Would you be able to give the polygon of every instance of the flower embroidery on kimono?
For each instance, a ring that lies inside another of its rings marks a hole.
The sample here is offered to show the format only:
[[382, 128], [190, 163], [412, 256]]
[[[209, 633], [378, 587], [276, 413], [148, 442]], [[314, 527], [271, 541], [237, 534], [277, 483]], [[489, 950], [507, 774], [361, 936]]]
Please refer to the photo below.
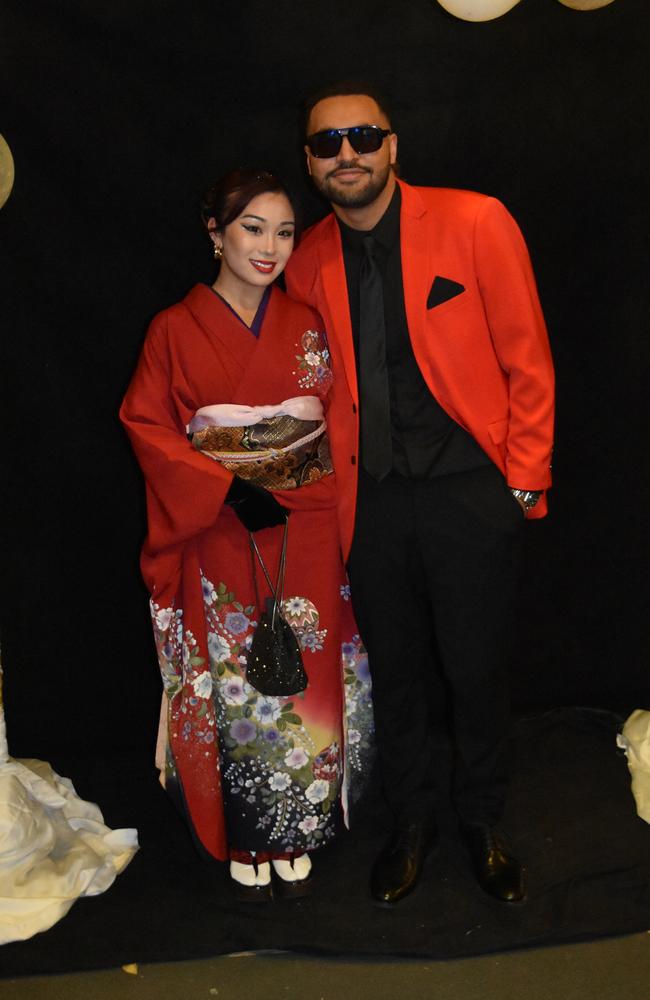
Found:
[[308, 628], [301, 631], [298, 636], [300, 646], [302, 650], [308, 650], [313, 653], [323, 649], [323, 642], [328, 630], [317, 631], [312, 628]]
[[285, 791], [291, 785], [291, 779], [288, 774], [281, 772], [274, 772], [268, 782], [271, 789], [275, 791]]
[[192, 686], [197, 697], [205, 699], [209, 698], [212, 692], [213, 685], [212, 681], [212, 677], [209, 671], [201, 671], [192, 681]]
[[241, 612], [231, 612], [225, 616], [225, 628], [234, 635], [240, 635], [246, 632], [250, 624], [250, 620]]
[[156, 627], [162, 632], [167, 630], [174, 616], [173, 608], [169, 607], [164, 609], [159, 609], [156, 604], [154, 614], [154, 619]]
[[303, 332], [299, 347], [303, 353], [295, 354], [298, 365], [297, 371], [293, 373], [298, 376], [298, 384], [301, 389], [310, 389], [317, 388], [323, 395], [328, 391], [332, 383], [332, 373], [330, 367], [330, 355], [326, 343], [324, 334], [312, 329]]
[[307, 788], [305, 793], [307, 798], [313, 805], [321, 802], [328, 796], [329, 790], [329, 783], [321, 778], [312, 782]]
[[313, 762], [312, 769], [315, 778], [322, 779], [330, 781], [335, 779], [339, 771], [339, 749], [337, 743], [333, 743], [318, 754]]
[[227, 704], [238, 705], [246, 702], [249, 690], [238, 670], [228, 673], [228, 665], [245, 663], [244, 651], [248, 648], [252, 639], [252, 634], [257, 623], [250, 617], [255, 610], [252, 606], [246, 607], [235, 601], [235, 596], [222, 581], [216, 586], [202, 574], [201, 580], [207, 631], [207, 641], [210, 666], [213, 678], [219, 681], [219, 690]]
[[348, 641], [342, 643], [342, 656], [347, 726], [346, 757], [350, 783], [349, 795], [351, 802], [361, 793], [360, 775], [368, 767], [374, 753], [374, 723], [372, 709], [370, 671], [367, 654], [358, 633]]
[[283, 603], [283, 607], [285, 614], [294, 617], [302, 616], [307, 610], [307, 601], [303, 598], [296, 596], [286, 599]]
[[229, 731], [232, 738], [238, 744], [242, 745], [252, 743], [258, 735], [256, 726], [248, 719], [242, 718], [235, 720], [232, 724]]
[[[224, 796], [238, 798], [238, 811], [255, 830], [263, 832], [270, 845], [298, 850], [312, 849], [335, 835], [337, 810], [331, 809], [338, 797], [342, 773], [340, 748], [335, 742], [318, 752], [300, 713], [300, 694], [294, 698], [265, 696], [255, 690], [245, 679], [247, 655], [257, 623], [255, 606], [244, 606], [222, 580], [215, 584], [202, 574], [204, 608], [208, 637], [209, 671], [212, 681], [212, 696], [219, 738], [220, 769]], [[313, 650], [321, 646], [328, 630], [318, 628], [320, 615], [317, 608], [306, 596], [292, 595], [283, 604], [283, 610], [298, 639]], [[198, 697], [207, 681], [198, 674], [194, 692]]]
[[327, 629], [318, 630], [318, 625], [321, 617], [315, 605], [307, 599], [299, 596], [293, 596], [284, 600], [282, 605], [284, 616], [294, 632], [303, 651], [309, 650], [313, 653], [323, 649], [323, 644], [327, 634]]
[[274, 722], [279, 718], [281, 711], [281, 705], [277, 698], [263, 696], [259, 696], [256, 701], [254, 712], [255, 717], [262, 722]]
[[233, 706], [241, 705], [246, 703], [248, 697], [244, 680], [239, 676], [229, 676], [221, 680], [219, 685], [221, 694], [226, 704]]
[[162, 608], [151, 600], [150, 607], [156, 648], [164, 689], [169, 699], [173, 698], [182, 691], [183, 681], [183, 644], [182, 639], [183, 631], [176, 626], [182, 619], [182, 611], [175, 611], [173, 607]]
[[219, 663], [225, 661], [230, 655], [230, 646], [226, 640], [219, 633], [210, 632], [208, 635], [208, 649], [210, 658]]
[[298, 747], [293, 749], [288, 752], [284, 760], [285, 764], [289, 767], [297, 770], [302, 768], [309, 763], [309, 756], [302, 748]]
[[195, 739], [206, 746], [214, 742], [215, 711], [212, 700], [213, 678], [210, 670], [206, 668], [206, 660], [192, 631], [183, 627], [183, 610], [172, 607], [162, 608], [152, 600], [150, 605], [154, 635], [164, 690], [171, 705], [170, 723], [172, 735], [177, 734], [185, 742]]

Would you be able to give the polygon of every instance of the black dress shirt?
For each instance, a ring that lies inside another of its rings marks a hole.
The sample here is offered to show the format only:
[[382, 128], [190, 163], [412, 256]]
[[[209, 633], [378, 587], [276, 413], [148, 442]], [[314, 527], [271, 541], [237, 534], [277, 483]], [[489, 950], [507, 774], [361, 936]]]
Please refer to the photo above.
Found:
[[[489, 465], [491, 461], [475, 440], [448, 415], [429, 390], [415, 359], [408, 330], [403, 288], [400, 243], [400, 218], [401, 192], [396, 184], [395, 193], [385, 213], [370, 233], [376, 242], [375, 256], [382, 278], [386, 342], [386, 356], [389, 380], [394, 473], [408, 478], [425, 479]], [[359, 269], [363, 253], [362, 242], [367, 232], [352, 229], [339, 219], [357, 368], [359, 363]], [[363, 420], [364, 406], [360, 398], [360, 419]]]

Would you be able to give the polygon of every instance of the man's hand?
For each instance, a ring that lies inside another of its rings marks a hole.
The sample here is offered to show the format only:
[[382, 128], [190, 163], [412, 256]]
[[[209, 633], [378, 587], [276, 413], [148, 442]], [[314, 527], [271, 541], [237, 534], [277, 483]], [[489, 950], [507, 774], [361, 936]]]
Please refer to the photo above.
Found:
[[527, 514], [528, 509], [525, 503], [522, 498], [513, 494], [514, 498], [519, 505], [525, 517]]

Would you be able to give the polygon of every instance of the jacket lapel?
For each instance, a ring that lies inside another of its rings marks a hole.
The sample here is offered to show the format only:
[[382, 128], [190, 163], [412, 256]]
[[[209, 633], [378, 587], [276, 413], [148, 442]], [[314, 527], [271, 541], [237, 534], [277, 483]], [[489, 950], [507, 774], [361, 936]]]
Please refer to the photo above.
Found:
[[343, 369], [353, 401], [358, 404], [358, 393], [354, 349], [346, 279], [340, 232], [333, 214], [325, 221], [326, 229], [318, 245], [319, 275], [322, 286], [323, 299], [330, 314], [324, 316], [335, 373]]
[[[324, 231], [318, 245], [320, 280], [322, 284], [322, 296], [329, 314], [323, 316], [329, 336], [335, 370], [344, 370], [352, 399], [358, 404], [358, 389], [350, 313], [340, 231], [333, 214], [323, 222]], [[417, 355], [425, 334], [429, 274], [427, 226], [422, 224], [426, 209], [416, 190], [400, 181], [402, 200], [400, 225], [401, 229], [402, 269], [407, 320], [410, 334]]]
[[417, 191], [404, 183], [400, 183], [402, 199], [400, 224], [401, 236], [402, 271], [405, 303], [409, 333], [417, 356], [424, 332], [426, 317], [426, 305], [430, 282], [429, 267], [428, 227], [423, 224], [426, 209]]

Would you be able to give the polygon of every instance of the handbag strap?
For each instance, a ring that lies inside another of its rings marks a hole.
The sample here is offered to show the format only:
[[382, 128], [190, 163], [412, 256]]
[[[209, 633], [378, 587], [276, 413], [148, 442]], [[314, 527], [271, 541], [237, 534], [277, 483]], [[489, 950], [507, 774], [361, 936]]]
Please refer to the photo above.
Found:
[[263, 572], [273, 600], [271, 627], [274, 628], [277, 611], [283, 600], [288, 534], [288, 515], [285, 522], [276, 583], [274, 587], [252, 532], [249, 532], [249, 537], [253, 569], [253, 578], [257, 605], [261, 610], [255, 565], [255, 555], [258, 560]]

